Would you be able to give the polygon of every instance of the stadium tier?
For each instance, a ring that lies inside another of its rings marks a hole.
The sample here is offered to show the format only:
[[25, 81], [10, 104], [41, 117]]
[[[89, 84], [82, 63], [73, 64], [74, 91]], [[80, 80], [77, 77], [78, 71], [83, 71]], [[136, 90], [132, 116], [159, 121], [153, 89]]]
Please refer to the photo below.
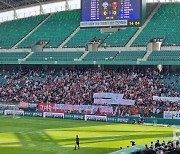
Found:
[[147, 60], [150, 61], [180, 61], [180, 51], [153, 51], [150, 55]]
[[[152, 39], [164, 39], [163, 45], [167, 46], [170, 45], [179, 45], [180, 39], [179, 41], [180, 35], [179, 29], [180, 17], [178, 16], [180, 4], [162, 4], [162, 5], [152, 18], [147, 25], [135, 40], [131, 46], [146, 46], [148, 42]], [[29, 48], [31, 47], [40, 41], [44, 41], [47, 43], [45, 47], [57, 47], [69, 36], [70, 36], [79, 25], [80, 19], [80, 10], [74, 10], [72, 11], [64, 11], [52, 14], [45, 22], [19, 45], [17, 47], [24, 48]], [[110, 34], [106, 33], [101, 33], [99, 29], [87, 28], [89, 29], [80, 29], [64, 46], [64, 48], [68, 48], [85, 47], [89, 42], [94, 40], [98, 41], [102, 47], [106, 42], [106, 46], [115, 47], [124, 47], [132, 37], [139, 28], [130, 28], [122, 29], [117, 32], [114, 32]], [[6, 22], [0, 24], [0, 48], [10, 48], [23, 38], [26, 35], [41, 22], [49, 15], [39, 15], [41, 16], [32, 17]], [[161, 24], [161, 26], [158, 25]]]
[[167, 65], [165, 64], [174, 65], [180, 65], [180, 51], [153, 51], [147, 58], [147, 60], [143, 60], [144, 57], [147, 52], [145, 51], [91, 51], [86, 54], [87, 53], [83, 51], [79, 51], [73, 50], [75, 51], [51, 51], [37, 52], [33, 52], [29, 54], [31, 52], [0, 52], [0, 57], [1, 55], [0, 62], [2, 64], [54, 64], [70, 64], [68, 65], [75, 64], [79, 65], [82, 64], [94, 64], [94, 61], [96, 61], [96, 64], [100, 65], [101, 64], [110, 65], [114, 64], [115, 65], [120, 65], [124, 64], [129, 65], [137, 65], [137, 63], [141, 65], [141, 64], [146, 65], [155, 65], [162, 64]]
[[23, 48], [23, 47], [27, 48], [31, 47], [40, 41], [44, 41], [47, 42], [46, 47], [58, 47], [74, 30], [79, 26], [80, 18], [80, 10], [74, 10], [72, 11], [64, 11], [52, 14], [46, 22], [44, 23], [34, 32], [17, 47], [19, 47]]
[[88, 44], [88, 42], [93, 41], [91, 42], [96, 41], [97, 41], [101, 44], [108, 35], [109, 34], [104, 33], [103, 35], [100, 31], [100, 29], [94, 28], [90, 28], [86, 29], [80, 29], [67, 43], [63, 46], [69, 48], [70, 48], [74, 47], [72, 48], [81, 47], [86, 47]]
[[26, 57], [29, 53], [30, 52], [0, 52], [0, 62], [3, 61], [17, 61], [18, 59], [22, 59]]
[[[65, 41], [75, 30], [79, 26], [80, 18], [80, 10], [75, 10], [71, 11], [64, 11], [52, 14], [44, 23], [29, 36], [20, 44], [17, 46], [20, 48], [30, 48], [37, 43], [41, 41], [47, 42], [46, 43], [45, 47], [57, 47]], [[179, 26], [180, 17], [178, 16], [180, 4], [162, 4], [162, 5], [139, 35], [132, 44], [132, 46], [146, 46], [148, 42], [152, 39], [164, 39], [163, 45], [179, 45], [180, 39], [180, 33], [178, 29], [180, 25]], [[139, 28], [130, 28], [122, 29], [117, 32], [110, 33], [101, 33], [99, 29], [95, 28], [89, 28], [87, 29], [80, 29], [64, 46], [64, 48], [70, 48], [83, 47], [83, 48], [87, 46], [88, 42], [93, 41], [99, 41], [101, 47], [105, 45], [111, 47], [124, 47], [133, 36]], [[39, 16], [21, 19], [16, 20], [7, 22], [0, 24], [0, 48], [10, 48], [23, 38], [26, 35], [41, 22], [49, 15], [42, 15]], [[161, 24], [161, 26], [158, 25]]]
[[84, 52], [71, 52], [65, 51], [67, 52], [35, 52], [26, 60], [29, 61], [74, 61], [74, 59], [79, 59], [83, 53]]
[[124, 47], [136, 32], [138, 29], [139, 28], [125, 28], [127, 29], [122, 29], [117, 32], [115, 32], [109, 35], [110, 36], [106, 38], [104, 42], [106, 43], [106, 46], [115, 47], [120, 47], [118, 46], [123, 47]]
[[45, 19], [48, 15], [41, 15], [39, 16], [31, 17], [27, 18], [19, 19], [2, 23], [0, 25], [0, 47], [3, 48], [10, 48], [12, 47], [19, 41], [24, 37], [34, 28]]
[[143, 30], [135, 40], [132, 45], [133, 46], [146, 46], [148, 42], [152, 39], [164, 39], [163, 46], [180, 45], [180, 33], [179, 29], [180, 25], [180, 15], [179, 17], [180, 11], [180, 4], [178, 3], [174, 4], [162, 4], [158, 11], [156, 13]]
[[63, 46], [67, 48], [85, 47], [89, 44], [87, 43], [93, 41], [98, 41], [101, 47], [102, 46], [103, 48], [104, 44], [109, 47], [124, 47], [135, 33], [138, 29], [139, 28], [130, 28], [122, 29], [117, 32], [113, 32], [109, 34], [110, 33], [102, 33], [101, 34], [100, 29], [93, 28], [90, 28], [86, 29], [81, 29]]

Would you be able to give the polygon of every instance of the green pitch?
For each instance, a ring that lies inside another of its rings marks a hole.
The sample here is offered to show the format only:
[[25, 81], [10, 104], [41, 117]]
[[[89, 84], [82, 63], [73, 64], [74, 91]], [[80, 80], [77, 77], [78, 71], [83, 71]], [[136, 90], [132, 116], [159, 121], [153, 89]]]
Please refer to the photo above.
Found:
[[[73, 120], [55, 119], [26, 117], [18, 119], [14, 119], [11, 117], [6, 117], [0, 116], [0, 153], [5, 154], [97, 154], [102, 154], [112, 152], [118, 150], [120, 146], [124, 148], [131, 145], [130, 142], [132, 140], [136, 141], [136, 145], [141, 145], [148, 144], [152, 141], [156, 141], [158, 138], [160, 141], [164, 140], [168, 140], [172, 139], [173, 135], [173, 128], [164, 127], [146, 126], [138, 125], [122, 124], [99, 122], [85, 121]], [[75, 140], [75, 135], [79, 135], [80, 139], [80, 150], [74, 150]]]

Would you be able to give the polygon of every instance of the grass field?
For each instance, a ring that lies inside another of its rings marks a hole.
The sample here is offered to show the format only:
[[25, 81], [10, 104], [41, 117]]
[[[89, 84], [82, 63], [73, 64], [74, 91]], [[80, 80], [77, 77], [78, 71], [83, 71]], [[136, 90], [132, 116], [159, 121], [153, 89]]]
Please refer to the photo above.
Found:
[[[99, 122], [70, 120], [56, 119], [46, 119], [40, 118], [26, 117], [18, 119], [14, 119], [11, 117], [6, 117], [0, 116], [0, 153], [5, 154], [69, 154], [102, 154], [112, 152], [118, 150], [120, 146], [125, 147], [129, 145], [130, 147], [130, 140], [135, 140], [137, 145], [143, 145], [151, 141], [155, 141], [160, 138], [160, 141], [172, 139], [173, 133], [173, 128], [163, 127], [148, 126], [138, 125], [122, 124]], [[73, 150], [75, 141], [75, 136], [79, 134], [80, 140], [80, 150]]]

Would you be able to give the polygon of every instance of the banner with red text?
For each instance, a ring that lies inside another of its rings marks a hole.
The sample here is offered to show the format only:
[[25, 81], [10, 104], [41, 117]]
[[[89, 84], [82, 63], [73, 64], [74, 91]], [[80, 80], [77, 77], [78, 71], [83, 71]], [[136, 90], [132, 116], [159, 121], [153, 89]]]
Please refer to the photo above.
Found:
[[38, 106], [38, 112], [50, 112], [59, 113], [76, 112], [81, 113], [85, 112], [89, 114], [113, 114], [113, 108], [112, 106], [108, 106], [92, 105], [78, 105], [64, 104], [60, 104], [44, 103], [39, 103]]
[[19, 108], [23, 109], [27, 109], [28, 107], [28, 103], [26, 102], [22, 102], [24, 101], [20, 102], [20, 104]]

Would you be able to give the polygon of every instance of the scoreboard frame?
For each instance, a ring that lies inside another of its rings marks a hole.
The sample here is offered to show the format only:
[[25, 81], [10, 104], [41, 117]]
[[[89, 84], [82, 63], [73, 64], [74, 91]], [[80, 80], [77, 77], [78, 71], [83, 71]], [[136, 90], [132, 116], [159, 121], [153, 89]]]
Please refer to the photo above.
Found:
[[88, 28], [116, 28], [120, 27], [118, 28], [129, 27], [141, 27], [143, 23], [143, 18], [142, 14], [143, 10], [143, 4], [144, 0], [140, 0], [140, 19], [138, 20], [125, 20], [121, 19], [117, 20], [109, 20], [93, 21], [82, 21], [82, 1], [83, 1], [85, 0], [81, 0], [81, 16], [80, 27], [81, 29]]

